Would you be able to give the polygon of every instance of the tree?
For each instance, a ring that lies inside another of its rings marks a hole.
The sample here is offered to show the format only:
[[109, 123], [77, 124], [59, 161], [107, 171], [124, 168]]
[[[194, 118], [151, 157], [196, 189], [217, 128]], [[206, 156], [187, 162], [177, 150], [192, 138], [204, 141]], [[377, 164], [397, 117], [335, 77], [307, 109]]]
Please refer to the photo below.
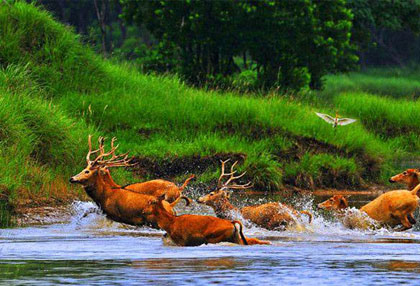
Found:
[[344, 1], [312, 1], [306, 0], [284, 1], [194, 1], [187, 0], [179, 1], [162, 1], [122, 0], [124, 18], [147, 27], [159, 41], [174, 43], [180, 60], [180, 74], [192, 83], [200, 84], [209, 79], [228, 76], [239, 70], [234, 61], [234, 56], [242, 56], [248, 52], [256, 63], [260, 87], [269, 88], [276, 87], [297, 90], [309, 84], [311, 88], [321, 88], [323, 75], [341, 70], [345, 67], [339, 64], [345, 60], [352, 64], [356, 59], [352, 53], [352, 48], [350, 44], [351, 14]]
[[225, 76], [231, 74], [237, 70], [232, 57], [240, 52], [240, 38], [237, 33], [239, 29], [236, 21], [237, 15], [236, 4], [232, 1], [140, 1], [122, 0], [124, 17], [128, 20], [147, 27], [159, 41], [169, 43], [165, 46], [176, 46], [176, 53], [180, 60], [179, 70], [182, 76], [190, 82], [198, 84], [203, 83], [210, 77], [221, 75]]
[[370, 48], [378, 46], [386, 52], [386, 57], [392, 62], [400, 66], [404, 65], [403, 56], [396, 47], [396, 43], [395, 38], [403, 39], [408, 34], [418, 33], [420, 30], [420, 2], [416, 0], [347, 0], [347, 6], [351, 9], [354, 16], [352, 34], [352, 40], [359, 48], [362, 59], [362, 64], [365, 63], [365, 52]]
[[[352, 66], [358, 60], [354, 55], [354, 47], [350, 45], [351, 11], [345, 7], [345, 1], [318, 1], [297, 0], [293, 1], [248, 1], [240, 3], [245, 15], [246, 46], [254, 60], [258, 63], [259, 78], [263, 86], [276, 86], [286, 89], [298, 90], [308, 84], [312, 89], [318, 89], [322, 87], [322, 77], [326, 74], [346, 70]], [[349, 64], [346, 66], [341, 65], [345, 60]]]

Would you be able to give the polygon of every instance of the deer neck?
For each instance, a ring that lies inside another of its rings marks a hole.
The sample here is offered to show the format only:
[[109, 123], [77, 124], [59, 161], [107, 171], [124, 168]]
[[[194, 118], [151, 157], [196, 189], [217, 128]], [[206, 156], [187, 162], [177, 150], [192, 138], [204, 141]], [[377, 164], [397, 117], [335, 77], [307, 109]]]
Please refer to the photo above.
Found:
[[162, 204], [162, 202], [158, 202], [158, 204], [159, 205], [155, 206], [155, 214], [157, 219], [157, 223], [159, 227], [167, 232], [169, 232], [174, 221], [176, 217], [177, 216], [175, 216], [167, 211]]
[[410, 191], [412, 190], [420, 183], [418, 178], [416, 177], [414, 177], [412, 181], [409, 183], [408, 187]]
[[230, 217], [232, 212], [235, 211], [240, 211], [234, 206], [233, 206], [227, 198], [224, 198], [215, 204], [214, 205], [214, 210], [217, 216], [221, 218], [225, 218]]
[[115, 183], [115, 182], [108, 171], [104, 174], [102, 175], [98, 175], [103, 178], [102, 179], [105, 185], [110, 186], [110, 188], [115, 189], [120, 189], [121, 187], [121, 186]]
[[109, 173], [103, 174], [98, 173], [96, 177], [96, 179], [93, 184], [84, 187], [86, 192], [101, 208], [104, 204], [104, 202], [114, 190], [113, 189], [117, 188], [121, 188], [119, 185], [115, 183]]

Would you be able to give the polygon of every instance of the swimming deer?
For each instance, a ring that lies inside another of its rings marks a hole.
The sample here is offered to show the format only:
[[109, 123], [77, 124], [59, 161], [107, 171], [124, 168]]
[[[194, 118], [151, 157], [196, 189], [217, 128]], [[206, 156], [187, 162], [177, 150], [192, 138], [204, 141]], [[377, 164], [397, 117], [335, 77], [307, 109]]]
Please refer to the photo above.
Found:
[[[217, 190], [199, 198], [198, 202], [212, 207], [218, 218], [233, 219], [236, 213], [240, 213], [244, 219], [246, 219], [257, 225], [270, 230], [275, 230], [284, 229], [288, 226], [295, 225], [299, 225], [295, 218], [300, 216], [300, 214], [305, 214], [309, 216], [309, 222], [312, 222], [312, 214], [307, 211], [298, 211], [287, 205], [276, 202], [269, 203], [244, 207], [239, 209], [231, 204], [229, 200], [230, 196], [227, 191], [229, 189], [245, 189], [251, 187], [250, 183], [242, 185], [234, 184], [229, 184], [233, 181], [244, 176], [245, 172], [240, 175], [235, 176], [236, 171], [234, 169], [237, 163], [237, 160], [231, 167], [230, 173], [225, 174], [225, 163], [230, 160], [221, 161], [221, 174], [218, 180]], [[222, 179], [227, 176], [230, 176], [228, 180], [224, 183], [222, 183]]]
[[[366, 213], [371, 218], [379, 223], [393, 227], [400, 225], [403, 225], [397, 230], [402, 231], [410, 229], [416, 222], [413, 216], [414, 212], [418, 206], [419, 202], [418, 192], [420, 189], [420, 184], [410, 191], [400, 190], [390, 191], [381, 195], [372, 201], [360, 208], [360, 211]], [[318, 205], [321, 208], [335, 210], [342, 210], [345, 204], [334, 202], [338, 200], [342, 201], [343, 197], [336, 196]]]
[[420, 169], [408, 169], [403, 172], [399, 174], [392, 176], [389, 180], [390, 183], [400, 183], [405, 184], [408, 188], [408, 190], [413, 190], [420, 182], [419, 177], [420, 173]]
[[227, 220], [211, 216], [196, 215], [188, 214], [177, 216], [173, 215], [170, 211], [169, 213], [163, 204], [164, 195], [157, 199], [159, 200], [153, 202], [154, 208], [153, 214], [156, 217], [159, 228], [165, 230], [174, 243], [180, 246], [196, 246], [204, 244], [212, 243], [229, 242], [243, 245], [262, 244], [271, 244], [270, 242], [261, 240], [254, 238], [248, 238], [243, 235], [243, 226], [241, 222], [237, 220]]
[[[127, 153], [119, 155], [115, 155], [115, 151], [119, 147], [114, 145], [116, 138], [112, 138], [111, 143], [111, 151], [105, 152], [103, 137], [99, 137], [99, 149], [92, 151], [91, 134], [88, 139], [89, 150], [86, 157], [87, 164], [86, 168], [76, 175], [70, 178], [70, 183], [74, 183], [81, 184], [88, 195], [100, 208], [106, 215], [110, 219], [118, 222], [136, 226], [148, 225], [157, 228], [156, 216], [153, 213], [153, 208], [152, 204], [157, 201], [157, 197], [138, 193], [124, 189], [113, 180], [110, 173], [109, 168], [116, 167], [127, 167], [132, 166]], [[183, 197], [179, 197], [178, 199], [171, 203], [164, 201], [162, 204], [169, 213], [173, 213], [173, 208], [179, 201]], [[92, 161], [90, 157], [98, 152], [98, 156]]]
[[346, 197], [342, 195], [335, 195], [330, 198], [322, 203], [318, 204], [318, 208], [333, 211], [336, 216], [341, 222], [345, 227], [352, 229], [364, 229], [362, 230], [370, 229], [374, 229], [380, 226], [374, 221], [365, 213], [359, 210], [351, 209], [349, 208], [349, 204], [347, 199], [349, 196]]
[[165, 200], [171, 203], [173, 202], [181, 196], [184, 189], [188, 184], [190, 180], [191, 180], [196, 176], [192, 175], [186, 180], [181, 187], [177, 187], [176, 184], [172, 183], [172, 182], [160, 179], [153, 180], [145, 182], [126, 185], [123, 188], [134, 192], [153, 196], [158, 197], [165, 194]]

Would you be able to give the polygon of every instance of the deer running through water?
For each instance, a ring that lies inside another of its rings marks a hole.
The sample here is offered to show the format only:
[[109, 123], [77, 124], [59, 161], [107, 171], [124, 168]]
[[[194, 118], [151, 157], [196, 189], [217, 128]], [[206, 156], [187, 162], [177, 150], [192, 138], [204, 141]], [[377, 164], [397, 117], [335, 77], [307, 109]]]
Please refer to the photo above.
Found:
[[[420, 184], [410, 191], [404, 190], [397, 190], [386, 192], [367, 204], [361, 207], [360, 211], [368, 215], [370, 218], [383, 225], [394, 227], [399, 226], [398, 231], [404, 231], [412, 228], [412, 225], [416, 223], [413, 213], [417, 209], [419, 202], [418, 193], [420, 189]], [[340, 217], [346, 217], [348, 214], [342, 211], [348, 207], [347, 200], [342, 196], [336, 195], [328, 200], [318, 205], [319, 208], [335, 211]]]
[[[217, 190], [199, 198], [198, 202], [212, 207], [219, 218], [230, 219], [234, 219], [235, 213], [240, 213], [244, 219], [248, 220], [261, 227], [271, 230], [283, 230], [290, 226], [298, 226], [299, 224], [296, 219], [302, 214], [305, 214], [309, 216], [309, 224], [312, 220], [312, 214], [307, 211], [298, 211], [290, 206], [276, 202], [267, 203], [258, 205], [248, 206], [239, 209], [230, 203], [228, 189], [238, 189], [243, 190], [251, 187], [251, 182], [242, 185], [234, 184], [230, 184], [235, 180], [244, 176], [245, 172], [235, 177], [236, 172], [234, 169], [238, 161], [232, 164], [230, 173], [225, 174], [225, 165], [229, 160], [221, 161], [221, 174], [218, 180]], [[222, 183], [222, 179], [227, 176], [230, 178], [224, 183]]]
[[[109, 152], [105, 152], [104, 140], [103, 136], [98, 138], [99, 148], [93, 151], [92, 150], [91, 136], [90, 134], [88, 140], [89, 150], [86, 157], [87, 164], [86, 168], [76, 175], [70, 178], [70, 182], [82, 185], [88, 195], [99, 207], [106, 215], [110, 219], [118, 222], [136, 226], [148, 225], [157, 228], [156, 216], [153, 213], [153, 203], [157, 201], [157, 197], [138, 193], [128, 190], [115, 183], [110, 174], [109, 168], [116, 167], [129, 167], [133, 165], [128, 157], [128, 153], [115, 155], [118, 146], [113, 146], [117, 138], [112, 138], [111, 143], [111, 148]], [[165, 201], [161, 203], [169, 213], [173, 213], [173, 208], [179, 201], [183, 197], [180, 197], [171, 203]], [[94, 160], [90, 158], [93, 154], [99, 154]]]
[[237, 220], [228, 220], [210, 216], [186, 214], [180, 216], [176, 216], [166, 210], [163, 204], [164, 195], [157, 200], [153, 202], [154, 206], [154, 214], [157, 219], [158, 228], [165, 230], [174, 243], [180, 246], [198, 246], [204, 244], [212, 243], [229, 242], [243, 245], [266, 244], [271, 244], [270, 242], [260, 240], [256, 238], [248, 238], [243, 235], [243, 226], [241, 222]]

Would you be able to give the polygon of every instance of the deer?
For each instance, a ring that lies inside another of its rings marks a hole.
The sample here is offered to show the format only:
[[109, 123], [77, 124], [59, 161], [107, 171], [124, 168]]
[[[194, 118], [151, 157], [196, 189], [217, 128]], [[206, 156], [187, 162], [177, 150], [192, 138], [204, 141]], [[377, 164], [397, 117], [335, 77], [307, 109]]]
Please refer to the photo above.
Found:
[[153, 201], [154, 208], [153, 213], [156, 218], [159, 228], [164, 229], [173, 242], [179, 246], [198, 246], [204, 244], [225, 242], [229, 242], [242, 245], [271, 244], [269, 241], [263, 241], [256, 238], [247, 238], [243, 233], [243, 226], [241, 222], [237, 220], [228, 220], [210, 216], [187, 214], [177, 216], [167, 210], [163, 204], [165, 196], [163, 194], [157, 201]]
[[[229, 189], [239, 189], [243, 190], [252, 187], [250, 182], [242, 185], [236, 184], [231, 184], [233, 181], [242, 177], [247, 173], [245, 172], [240, 175], [235, 176], [236, 172], [234, 169], [238, 162], [234, 162], [231, 167], [230, 173], [225, 173], [225, 165], [230, 159], [221, 162], [221, 174], [218, 180], [217, 189], [206, 195], [199, 198], [196, 202], [212, 207], [215, 212], [217, 217], [227, 219], [233, 219], [236, 212], [237, 213], [241, 214], [243, 218], [261, 227], [271, 230], [285, 230], [287, 226], [295, 225], [299, 225], [295, 217], [300, 217], [300, 214], [305, 214], [309, 216], [309, 223], [312, 223], [312, 214], [307, 211], [298, 211], [291, 207], [285, 204], [274, 202], [244, 207], [240, 209], [234, 206], [230, 202], [230, 194], [226, 191]], [[222, 181], [224, 177], [230, 177], [223, 183]]]
[[419, 177], [420, 173], [420, 169], [408, 169], [403, 172], [399, 174], [392, 176], [389, 180], [390, 183], [400, 183], [405, 184], [408, 188], [408, 190], [413, 190], [420, 182]]
[[[148, 225], [157, 229], [157, 220], [153, 213], [153, 204], [157, 199], [157, 197], [138, 193], [125, 189], [116, 183], [111, 176], [109, 169], [115, 167], [129, 167], [134, 165], [130, 163], [131, 159], [128, 158], [128, 153], [118, 155], [114, 154], [118, 147], [114, 145], [116, 138], [112, 138], [110, 151], [105, 153], [104, 140], [103, 136], [98, 138], [99, 148], [92, 151], [91, 134], [88, 138], [89, 151], [86, 156], [87, 167], [78, 174], [70, 178], [70, 183], [79, 184], [83, 187], [88, 196], [92, 199], [105, 214], [110, 219], [117, 222], [137, 226]], [[188, 199], [182, 196], [171, 203], [164, 201], [162, 204], [168, 213], [174, 213], [173, 209], [181, 198]], [[96, 158], [91, 160], [92, 154], [98, 154]]]
[[348, 201], [349, 196], [338, 195], [334, 195], [327, 200], [323, 202], [318, 204], [318, 208], [330, 211], [333, 211], [336, 216], [341, 222], [344, 226], [350, 229], [364, 229], [362, 230], [370, 229], [374, 229], [380, 226], [376, 223], [365, 213], [361, 212], [358, 210], [350, 209]]
[[196, 175], [192, 175], [188, 178], [187, 178], [181, 187], [178, 187], [172, 182], [160, 179], [153, 180], [145, 182], [139, 183], [135, 183], [123, 186], [124, 189], [129, 190], [134, 192], [153, 196], [158, 197], [164, 194], [165, 196], [165, 200], [171, 203], [177, 200], [182, 194], [182, 192], [188, 184]]
[[[404, 231], [412, 228], [412, 225], [416, 223], [413, 214], [419, 203], [418, 191], [420, 190], [420, 183], [412, 191], [405, 190], [397, 190], [386, 192], [367, 204], [361, 207], [360, 211], [367, 214], [370, 218], [383, 225], [394, 227], [401, 225], [397, 230], [400, 231]], [[347, 208], [348, 203], [341, 203], [344, 197], [336, 195], [330, 199], [318, 205], [319, 208], [334, 210], [338, 211], [339, 213], [343, 213], [343, 209]], [[338, 199], [341, 202], [337, 202]]]

